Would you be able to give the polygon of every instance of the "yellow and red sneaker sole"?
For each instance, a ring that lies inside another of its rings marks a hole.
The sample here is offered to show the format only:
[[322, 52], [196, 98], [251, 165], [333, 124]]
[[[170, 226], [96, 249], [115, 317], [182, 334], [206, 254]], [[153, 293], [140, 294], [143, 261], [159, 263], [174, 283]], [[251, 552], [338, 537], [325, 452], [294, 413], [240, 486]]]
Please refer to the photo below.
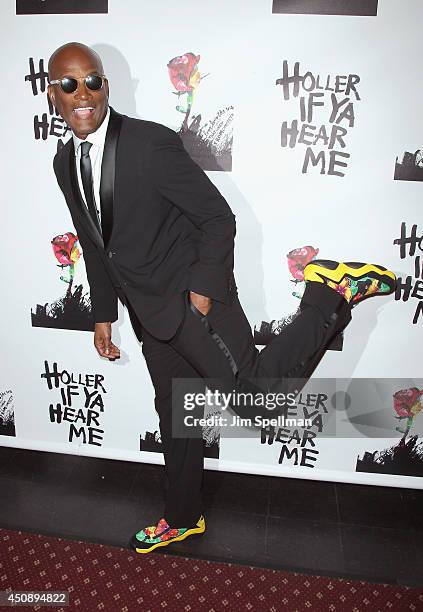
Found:
[[204, 517], [200, 517], [199, 521], [197, 522], [196, 527], [189, 529], [185, 532], [179, 536], [161, 542], [153, 543], [150, 547], [146, 548], [139, 548], [134, 542], [135, 538], [133, 538], [131, 543], [131, 547], [134, 551], [138, 553], [145, 554], [151, 552], [160, 547], [168, 546], [170, 544], [181, 541], [191, 536], [201, 536], [205, 531], [205, 521]]
[[356, 280], [362, 277], [369, 277], [374, 278], [388, 285], [391, 291], [382, 293], [389, 296], [395, 290], [396, 282], [396, 277], [393, 272], [380, 265], [355, 262], [339, 262], [328, 260], [316, 260], [309, 263], [304, 270], [304, 280], [325, 283], [327, 279], [338, 284], [347, 276]]

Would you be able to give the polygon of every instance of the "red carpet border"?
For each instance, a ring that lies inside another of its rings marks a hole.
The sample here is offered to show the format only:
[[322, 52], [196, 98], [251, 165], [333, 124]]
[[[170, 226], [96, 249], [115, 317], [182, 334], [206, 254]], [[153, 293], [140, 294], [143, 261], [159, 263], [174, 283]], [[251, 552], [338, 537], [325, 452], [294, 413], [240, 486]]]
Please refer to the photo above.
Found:
[[191, 559], [164, 554], [140, 556], [125, 549], [0, 529], [0, 591], [70, 591], [70, 605], [65, 607], [32, 606], [18, 609], [70, 611], [140, 612], [222, 612], [277, 612], [284, 610], [291, 612], [330, 612], [423, 611], [423, 589], [329, 578], [247, 566]]

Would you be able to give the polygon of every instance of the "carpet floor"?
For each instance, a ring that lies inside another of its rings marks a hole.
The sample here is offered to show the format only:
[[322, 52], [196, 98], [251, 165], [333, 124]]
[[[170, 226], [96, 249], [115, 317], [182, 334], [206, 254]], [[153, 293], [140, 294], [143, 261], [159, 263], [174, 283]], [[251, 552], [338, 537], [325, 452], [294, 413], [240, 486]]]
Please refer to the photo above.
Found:
[[[69, 606], [56, 606], [52, 608], [64, 612], [68, 610], [117, 612], [148, 611], [183, 612], [241, 612], [318, 611], [342, 612], [381, 611], [423, 611], [423, 589], [417, 588], [300, 574], [236, 564], [190, 559], [161, 553], [142, 556], [125, 549], [23, 532], [0, 529], [0, 591], [69, 591]], [[32, 610], [44, 610], [46, 606], [32, 606]]]

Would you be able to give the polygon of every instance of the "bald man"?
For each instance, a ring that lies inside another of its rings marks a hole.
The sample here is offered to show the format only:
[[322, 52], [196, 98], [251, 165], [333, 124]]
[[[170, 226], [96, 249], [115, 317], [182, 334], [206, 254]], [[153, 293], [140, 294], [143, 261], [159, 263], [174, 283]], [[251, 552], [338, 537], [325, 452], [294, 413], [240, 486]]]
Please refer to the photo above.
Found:
[[201, 497], [204, 450], [202, 436], [181, 438], [172, 436], [172, 378], [196, 379], [201, 383], [205, 379], [229, 382], [234, 391], [245, 388], [247, 379], [287, 381], [310, 376], [330, 344], [350, 321], [352, 308], [369, 297], [388, 295], [395, 289], [395, 275], [384, 267], [372, 264], [314, 261], [305, 268], [306, 287], [297, 318], [259, 354], [254, 344], [250, 326], [239, 302], [233, 271], [235, 218], [227, 202], [206, 175], [186, 152], [179, 136], [173, 131], [158, 123], [130, 118], [115, 111], [108, 105], [109, 85], [100, 57], [90, 48], [79, 43], [68, 43], [55, 51], [49, 61], [49, 97], [72, 131], [72, 137], [54, 158], [54, 171], [70, 211], [83, 251], [95, 323], [94, 344], [99, 355], [111, 361], [120, 357], [120, 350], [112, 341], [112, 323], [118, 319], [118, 299], [127, 308], [133, 328], [139, 340], [155, 390], [155, 405], [159, 418], [165, 465], [165, 506], [163, 516], [151, 526], [142, 528], [131, 537], [131, 546], [137, 553], [145, 553], [205, 532], [205, 520]]

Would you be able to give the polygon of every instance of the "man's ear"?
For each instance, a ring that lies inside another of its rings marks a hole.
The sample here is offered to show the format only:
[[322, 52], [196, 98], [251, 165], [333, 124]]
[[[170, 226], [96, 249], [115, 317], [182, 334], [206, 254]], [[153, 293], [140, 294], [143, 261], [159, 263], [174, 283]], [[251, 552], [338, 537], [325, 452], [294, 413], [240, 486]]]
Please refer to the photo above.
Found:
[[107, 79], [108, 78], [104, 78], [104, 86], [106, 91], [107, 99], [109, 99], [109, 83]]
[[55, 94], [53, 86], [49, 84], [48, 87], [48, 96], [53, 105], [56, 106], [55, 101]]

